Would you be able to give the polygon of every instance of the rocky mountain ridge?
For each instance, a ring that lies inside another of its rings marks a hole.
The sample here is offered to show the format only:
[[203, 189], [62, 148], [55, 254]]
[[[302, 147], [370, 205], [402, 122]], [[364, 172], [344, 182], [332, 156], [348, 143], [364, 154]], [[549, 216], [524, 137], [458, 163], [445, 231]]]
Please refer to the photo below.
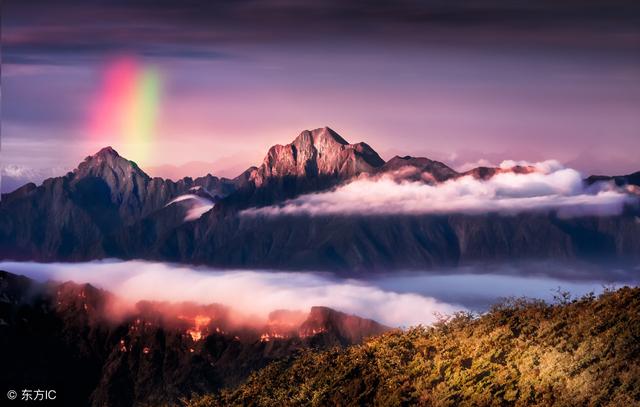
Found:
[[[396, 156], [386, 162], [366, 143], [350, 144], [333, 130], [326, 127], [301, 133], [291, 144], [272, 146], [260, 167], [251, 167], [233, 180], [211, 176], [173, 181], [150, 177], [134, 163], [120, 156], [111, 148], [105, 148], [79, 165], [76, 170], [61, 177], [48, 179], [40, 186], [29, 184], [3, 197], [0, 207], [0, 258], [54, 261], [76, 261], [112, 257], [178, 261], [226, 267], [275, 267], [350, 271], [414, 269], [511, 258], [637, 258], [640, 254], [640, 208], [628, 208], [620, 216], [561, 218], [552, 213], [525, 213], [511, 216], [450, 214], [446, 215], [324, 216], [242, 217], [242, 209], [274, 204], [303, 194], [323, 191], [360, 177], [391, 177], [397, 181], [411, 181], [435, 184], [465, 176], [485, 180], [503, 172], [526, 173], [536, 170], [532, 167], [515, 165], [511, 168], [480, 167], [460, 174], [443, 163], [422, 157]], [[585, 183], [603, 181], [623, 185], [631, 192], [638, 190], [638, 178], [633, 174], [619, 177], [590, 177]]]

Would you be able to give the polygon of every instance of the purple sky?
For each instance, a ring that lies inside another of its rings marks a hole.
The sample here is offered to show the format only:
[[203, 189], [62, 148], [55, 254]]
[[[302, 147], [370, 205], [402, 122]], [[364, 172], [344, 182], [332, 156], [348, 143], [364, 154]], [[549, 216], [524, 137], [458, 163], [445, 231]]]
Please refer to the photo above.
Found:
[[[622, 174], [640, 170], [640, 6], [630, 1], [537, 2], [481, 0], [470, 6], [453, 6], [447, 1], [344, 2], [327, 0], [305, 3], [284, 0], [250, 1], [55, 1], [8, 0], [2, 3], [2, 138], [3, 192], [25, 180], [60, 174], [106, 143], [147, 168], [198, 161], [212, 173], [231, 177], [250, 165], [258, 164], [271, 144], [290, 142], [300, 131], [329, 125], [351, 142], [366, 141], [386, 159], [396, 154], [426, 155], [458, 167], [484, 160], [496, 164], [505, 159], [529, 160], [558, 159], [586, 173]], [[156, 68], [162, 79], [160, 114], [149, 155], [143, 159], [125, 145], [118, 145], [118, 139], [96, 141], [87, 136], [87, 123], [106, 65], [123, 54], [135, 57], [142, 65]]]

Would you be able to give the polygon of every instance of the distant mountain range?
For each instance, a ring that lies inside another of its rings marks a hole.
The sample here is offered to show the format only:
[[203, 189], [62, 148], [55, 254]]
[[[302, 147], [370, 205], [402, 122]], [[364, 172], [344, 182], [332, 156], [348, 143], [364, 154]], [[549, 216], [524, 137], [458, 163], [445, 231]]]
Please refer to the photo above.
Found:
[[[562, 218], [552, 211], [502, 216], [498, 213], [468, 214], [459, 213], [418, 215], [399, 214], [378, 216], [363, 213], [358, 215], [254, 217], [241, 216], [243, 209], [278, 204], [301, 195], [328, 190], [363, 176], [386, 176], [401, 180], [436, 184], [466, 176], [486, 180], [503, 172], [527, 173], [533, 170], [524, 164], [505, 168], [479, 167], [461, 174], [440, 162], [421, 157], [397, 156], [386, 162], [366, 143], [351, 144], [331, 129], [325, 128], [302, 132], [291, 144], [271, 146], [261, 166], [248, 169], [234, 179], [206, 176], [175, 181], [150, 177], [135, 164], [108, 147], [85, 159], [74, 171], [62, 176], [45, 180], [42, 185], [27, 184], [3, 196], [0, 205], [0, 257], [6, 259], [53, 261], [78, 261], [111, 257], [178, 261], [227, 267], [259, 267], [297, 269], [325, 269], [355, 272], [372, 270], [417, 269], [479, 261], [506, 259], [640, 258], [640, 211], [637, 206], [627, 206], [621, 215]], [[624, 176], [593, 176], [584, 180], [585, 185], [605, 180], [638, 192], [640, 176], [638, 172]]]

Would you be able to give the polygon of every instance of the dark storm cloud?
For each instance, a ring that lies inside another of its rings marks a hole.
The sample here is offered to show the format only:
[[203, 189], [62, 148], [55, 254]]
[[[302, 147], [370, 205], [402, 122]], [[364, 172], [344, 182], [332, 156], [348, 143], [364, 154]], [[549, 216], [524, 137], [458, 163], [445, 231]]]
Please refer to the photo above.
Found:
[[303, 2], [286, 0], [252, 1], [154, 1], [146, 0], [124, 1], [80, 1], [10, 0], [3, 5], [3, 41], [5, 63], [64, 63], [65, 59], [79, 55], [92, 56], [111, 51], [130, 51], [152, 56], [223, 58], [229, 56], [217, 48], [237, 44], [260, 44], [314, 41], [326, 42], [361, 41], [389, 45], [418, 45], [426, 43], [466, 42], [470, 44], [521, 43], [547, 46], [556, 44], [588, 47], [606, 44], [614, 48], [628, 49], [639, 45], [640, 7], [638, 3], [626, 0], [610, 1], [538, 1], [534, 2], [485, 0], [464, 3], [445, 1], [346, 1], [331, 0]]
[[105, 54], [134, 52], [140, 56], [153, 57], [165, 57], [202, 59], [232, 58], [230, 54], [195, 46], [187, 46], [176, 44], [122, 42], [116, 42], [94, 37], [90, 42], [76, 41], [71, 38], [60, 38], [58, 42], [47, 39], [35, 40], [31, 43], [8, 43], [3, 49], [3, 60], [7, 63], [27, 65], [65, 65], [90, 62], [94, 60], [102, 58]]

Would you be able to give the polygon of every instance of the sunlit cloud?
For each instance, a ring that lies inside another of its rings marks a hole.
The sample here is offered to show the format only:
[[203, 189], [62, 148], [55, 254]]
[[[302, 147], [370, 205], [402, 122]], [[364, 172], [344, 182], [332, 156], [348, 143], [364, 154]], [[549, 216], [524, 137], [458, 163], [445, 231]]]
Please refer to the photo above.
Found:
[[142, 300], [149, 300], [177, 302], [188, 301], [203, 304], [220, 303], [248, 316], [266, 319], [271, 311], [281, 309], [308, 311], [313, 306], [327, 306], [340, 311], [372, 319], [390, 326], [407, 326], [433, 323], [436, 319], [436, 314], [450, 314], [465, 307], [445, 303], [429, 297], [414, 293], [396, 293], [362, 281], [337, 279], [328, 274], [257, 271], [221, 271], [209, 269], [140, 261], [98, 261], [87, 263], [26, 263], [6, 262], [0, 264], [1, 269], [41, 280], [51, 279], [59, 281], [71, 280], [80, 283], [89, 283], [112, 292], [117, 296], [133, 303]]
[[[264, 215], [268, 216], [289, 215], [339, 215], [438, 214], [460, 213], [475, 214], [494, 212], [504, 214], [516, 214], [522, 212], [556, 210], [561, 217], [592, 215], [612, 215], [621, 213], [625, 204], [637, 199], [608, 183], [600, 183], [586, 187], [580, 173], [570, 168], [565, 168], [556, 161], [546, 161], [533, 164], [534, 170], [529, 173], [502, 172], [485, 181], [468, 175], [434, 185], [428, 183], [401, 181], [393, 174], [377, 177], [364, 177], [330, 191], [304, 195], [279, 205], [245, 210], [243, 214], [247, 216]], [[518, 165], [530, 165], [529, 163], [508, 161], [500, 165], [503, 169]]]
[[328, 306], [337, 310], [376, 320], [389, 326], [408, 326], [433, 323], [436, 319], [435, 313], [447, 315], [460, 310], [484, 311], [501, 298], [522, 296], [552, 301], [558, 289], [569, 291], [576, 297], [590, 292], [599, 293], [607, 286], [638, 285], [639, 265], [589, 264], [566, 262], [526, 262], [470, 265], [453, 269], [446, 268], [424, 272], [399, 272], [392, 274], [363, 276], [359, 279], [346, 279], [327, 273], [303, 272], [280, 272], [261, 270], [228, 270], [141, 261], [104, 260], [82, 263], [0, 262], [0, 269], [42, 281], [48, 280], [87, 283], [108, 290], [120, 298], [125, 309], [142, 300], [180, 302], [186, 301], [206, 305], [215, 303], [228, 306], [244, 321], [264, 321], [270, 312], [279, 309], [307, 312], [312, 305]]

